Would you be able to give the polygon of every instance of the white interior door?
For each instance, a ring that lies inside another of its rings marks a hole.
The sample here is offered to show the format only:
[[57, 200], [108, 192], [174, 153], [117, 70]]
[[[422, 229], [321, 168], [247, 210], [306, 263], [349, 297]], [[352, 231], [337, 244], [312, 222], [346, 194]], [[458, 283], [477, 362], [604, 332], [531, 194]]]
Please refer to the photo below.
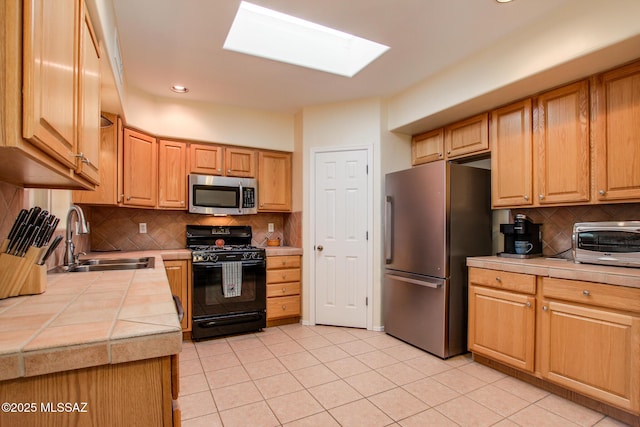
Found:
[[368, 190], [367, 167], [368, 153], [366, 149], [361, 150], [324, 152], [315, 154], [315, 301], [315, 324], [322, 324], [366, 328], [367, 324], [368, 236]]

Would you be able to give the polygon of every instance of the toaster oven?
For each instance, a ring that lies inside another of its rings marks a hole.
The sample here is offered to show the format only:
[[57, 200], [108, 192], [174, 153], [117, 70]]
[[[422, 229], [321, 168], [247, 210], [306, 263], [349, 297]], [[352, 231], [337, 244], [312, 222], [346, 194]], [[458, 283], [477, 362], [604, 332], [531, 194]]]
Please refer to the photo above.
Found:
[[640, 221], [623, 221], [621, 222], [593, 222], [575, 223], [573, 228], [572, 243], [574, 262], [617, 266], [640, 267]]

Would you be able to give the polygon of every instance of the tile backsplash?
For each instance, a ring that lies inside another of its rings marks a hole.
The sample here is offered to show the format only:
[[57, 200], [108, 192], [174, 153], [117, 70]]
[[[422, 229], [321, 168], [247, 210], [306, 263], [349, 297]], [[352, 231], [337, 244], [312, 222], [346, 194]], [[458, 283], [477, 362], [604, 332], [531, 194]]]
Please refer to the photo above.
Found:
[[[282, 213], [261, 213], [254, 215], [219, 217], [192, 214], [182, 211], [171, 211], [91, 206], [83, 206], [91, 228], [91, 251], [108, 251], [117, 250], [126, 251], [186, 248], [185, 225], [251, 225], [253, 234], [253, 244], [257, 246], [265, 246], [268, 235], [268, 223], [274, 223], [274, 233], [269, 237], [280, 238], [286, 246], [299, 246], [301, 231], [301, 220], [296, 220], [302, 215]], [[147, 233], [139, 233], [139, 223], [147, 223]]]
[[[640, 220], [640, 204], [632, 204], [588, 205], [582, 206], [518, 209], [511, 210], [511, 223], [516, 214], [522, 213], [528, 216], [532, 222], [542, 224], [543, 256], [552, 256], [570, 249], [572, 244], [572, 232], [575, 222]], [[563, 254], [570, 258], [571, 254], [569, 251]]]
[[24, 189], [4, 182], [0, 182], [0, 239], [6, 238], [18, 214], [23, 207], [24, 201]]

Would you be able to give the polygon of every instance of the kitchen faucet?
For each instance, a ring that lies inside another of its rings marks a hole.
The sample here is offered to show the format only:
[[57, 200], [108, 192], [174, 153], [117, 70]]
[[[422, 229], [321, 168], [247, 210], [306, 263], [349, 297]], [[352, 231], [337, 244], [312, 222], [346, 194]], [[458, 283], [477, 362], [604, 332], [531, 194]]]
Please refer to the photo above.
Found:
[[73, 214], [75, 212], [79, 223], [79, 227], [77, 227], [77, 234], [89, 234], [89, 228], [85, 218], [84, 213], [80, 207], [76, 205], [72, 205], [68, 212], [66, 220], [66, 236], [65, 245], [64, 266], [70, 266], [76, 264], [78, 256], [74, 255], [74, 251], [75, 247], [72, 240], [73, 234], [71, 227]]

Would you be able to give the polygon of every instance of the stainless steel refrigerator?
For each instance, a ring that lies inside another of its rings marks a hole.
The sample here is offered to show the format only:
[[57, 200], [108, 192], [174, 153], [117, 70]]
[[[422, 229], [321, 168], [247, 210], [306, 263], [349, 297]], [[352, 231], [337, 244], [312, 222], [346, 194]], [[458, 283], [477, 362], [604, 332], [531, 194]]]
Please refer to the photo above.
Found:
[[383, 295], [383, 317], [385, 332], [442, 358], [447, 358], [467, 351], [467, 276], [466, 257], [490, 255], [492, 251], [492, 227], [490, 197], [490, 171], [460, 164], [437, 161], [386, 175], [385, 184], [386, 199], [385, 216], [385, 260], [386, 264]]

